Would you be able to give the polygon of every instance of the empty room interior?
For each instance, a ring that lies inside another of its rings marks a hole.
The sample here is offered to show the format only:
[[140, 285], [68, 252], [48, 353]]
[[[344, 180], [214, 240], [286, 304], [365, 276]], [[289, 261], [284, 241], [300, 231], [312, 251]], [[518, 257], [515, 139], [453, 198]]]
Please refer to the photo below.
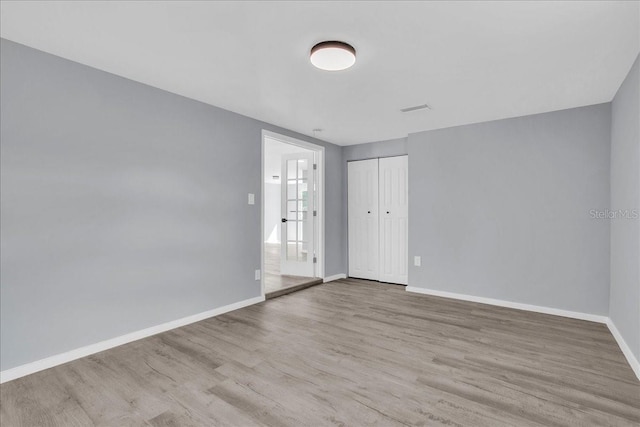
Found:
[[640, 1], [0, 1], [0, 425], [19, 426], [639, 426], [640, 415]]

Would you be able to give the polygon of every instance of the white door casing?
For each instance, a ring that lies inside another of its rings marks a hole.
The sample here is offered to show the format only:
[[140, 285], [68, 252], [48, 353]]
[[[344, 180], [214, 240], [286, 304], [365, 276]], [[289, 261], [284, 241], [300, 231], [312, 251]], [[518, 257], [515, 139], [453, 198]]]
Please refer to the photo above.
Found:
[[379, 270], [378, 266], [379, 250], [378, 234], [379, 230], [378, 217], [378, 159], [348, 162], [348, 234], [349, 256], [349, 276], [359, 278], [374, 280], [379, 280]]
[[282, 159], [281, 190], [281, 218], [282, 223], [281, 232], [281, 274], [298, 276], [315, 277], [314, 250], [315, 235], [314, 218], [314, 212], [316, 208], [316, 192], [314, 162], [314, 152], [302, 152], [293, 154], [283, 154]]
[[408, 160], [407, 156], [379, 158], [379, 218], [380, 262], [379, 281], [401, 284], [408, 284], [408, 172]]

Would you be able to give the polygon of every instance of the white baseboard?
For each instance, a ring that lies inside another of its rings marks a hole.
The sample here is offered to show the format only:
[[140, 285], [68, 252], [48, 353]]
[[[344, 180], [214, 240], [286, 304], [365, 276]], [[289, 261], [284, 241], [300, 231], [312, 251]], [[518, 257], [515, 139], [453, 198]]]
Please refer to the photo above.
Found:
[[346, 274], [342, 273], [341, 274], [331, 275], [333, 276], [328, 276], [323, 279], [323, 283], [331, 282], [332, 281], [336, 280], [343, 279], [347, 278]]
[[560, 316], [582, 320], [585, 320], [600, 323], [607, 323], [608, 316], [597, 315], [579, 312], [570, 311], [559, 309], [500, 300], [488, 298], [428, 289], [408, 286], [405, 291], [441, 297], [480, 303], [529, 311]]
[[265, 300], [265, 296], [260, 296], [235, 303], [200, 313], [120, 336], [83, 347], [76, 349], [12, 368], [0, 372], [0, 384], [59, 365], [93, 354], [147, 337], [209, 318], [261, 302]]
[[[264, 296], [260, 296], [190, 316], [179, 319], [110, 339], [6, 370], [0, 372], [0, 384], [93, 354], [163, 332], [219, 315], [264, 301]], [[556, 315], [606, 324], [614, 337], [636, 376], [640, 379], [640, 362], [633, 354], [613, 322], [608, 317], [545, 307], [511, 302], [500, 300], [407, 286], [406, 290], [410, 292], [481, 303], [542, 313]], [[324, 283], [346, 278], [346, 274], [337, 274], [324, 278]]]
[[633, 353], [611, 319], [607, 318], [606, 324], [614, 337], [627, 360], [632, 369], [639, 380], [640, 380], [640, 363]]
[[586, 313], [570, 311], [540, 306], [518, 303], [495, 299], [473, 296], [442, 291], [408, 286], [406, 290], [411, 292], [466, 301], [475, 302], [504, 307], [554, 315], [606, 324], [614, 337], [636, 376], [640, 381], [640, 363], [631, 350], [610, 318], [606, 316], [596, 315]]

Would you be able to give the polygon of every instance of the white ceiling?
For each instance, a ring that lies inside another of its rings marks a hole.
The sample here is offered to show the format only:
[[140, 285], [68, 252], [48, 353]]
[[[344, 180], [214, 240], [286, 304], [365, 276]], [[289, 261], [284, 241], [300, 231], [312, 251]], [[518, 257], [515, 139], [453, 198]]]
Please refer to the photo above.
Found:
[[[318, 136], [328, 141], [344, 145], [402, 137], [413, 132], [607, 102], [611, 100], [640, 50], [640, 9], [638, 1], [460, 2], [223, 2], [151, 1], [129, 2], [15, 2], [0, 2], [0, 33], [2, 37], [109, 72], [312, 136], [314, 127], [324, 129]], [[358, 58], [353, 69], [330, 73], [315, 69], [309, 62], [309, 49], [317, 42], [329, 39], [343, 40], [356, 47]], [[400, 108], [429, 103], [433, 109], [401, 114]]]

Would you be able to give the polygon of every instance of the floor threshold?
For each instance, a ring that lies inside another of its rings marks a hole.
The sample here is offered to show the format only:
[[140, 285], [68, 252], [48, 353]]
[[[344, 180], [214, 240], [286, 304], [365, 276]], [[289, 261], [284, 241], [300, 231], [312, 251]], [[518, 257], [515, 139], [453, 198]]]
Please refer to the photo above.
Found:
[[266, 293], [265, 296], [266, 299], [271, 299], [302, 290], [313, 286], [318, 285], [323, 283], [323, 279], [319, 278], [311, 279], [310, 281], [295, 285], [289, 287]]

